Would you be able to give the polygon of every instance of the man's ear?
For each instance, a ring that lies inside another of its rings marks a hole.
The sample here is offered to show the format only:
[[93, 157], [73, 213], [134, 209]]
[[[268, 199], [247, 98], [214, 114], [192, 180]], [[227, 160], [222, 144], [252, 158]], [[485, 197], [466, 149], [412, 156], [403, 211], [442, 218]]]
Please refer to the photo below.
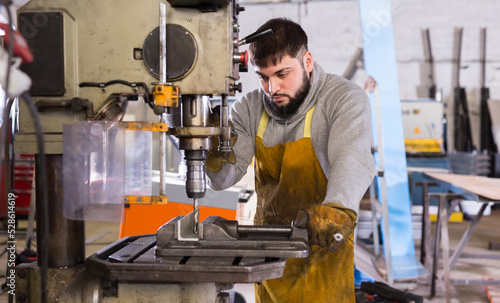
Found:
[[305, 69], [308, 74], [312, 72], [314, 65], [314, 61], [312, 55], [310, 51], [306, 51], [303, 57], [303, 64]]

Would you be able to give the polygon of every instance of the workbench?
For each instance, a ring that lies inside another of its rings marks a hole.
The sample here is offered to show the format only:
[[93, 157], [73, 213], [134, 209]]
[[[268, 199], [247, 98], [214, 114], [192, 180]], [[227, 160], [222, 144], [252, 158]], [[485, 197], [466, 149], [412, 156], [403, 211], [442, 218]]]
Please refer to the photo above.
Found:
[[[500, 285], [500, 280], [450, 280], [450, 273], [457, 261], [466, 245], [489, 203], [500, 204], [500, 179], [480, 176], [434, 173], [424, 173], [432, 181], [424, 184], [424, 190], [425, 194], [423, 204], [428, 214], [428, 208], [430, 203], [430, 199], [438, 199], [438, 216], [435, 236], [433, 242], [434, 246], [431, 259], [430, 218], [424, 213], [422, 251], [424, 258], [424, 265], [431, 273], [431, 297], [435, 296], [435, 286], [437, 278], [444, 278], [447, 302], [449, 300], [451, 291], [451, 284], [475, 284], [482, 285], [491, 284]], [[448, 235], [448, 220], [451, 213], [456, 207], [461, 200], [471, 200], [476, 202], [481, 205], [477, 214], [472, 219], [471, 223], [464, 233], [454, 253], [450, 256], [449, 238]], [[438, 185], [443, 188], [447, 188], [447, 192], [441, 193], [428, 193], [428, 187], [433, 185]], [[443, 274], [438, 277], [438, 271], [440, 243], [442, 252]], [[467, 255], [467, 257], [494, 258], [500, 258], [500, 256], [491, 254], [492, 255]], [[447, 205], [450, 200], [450, 206]]]

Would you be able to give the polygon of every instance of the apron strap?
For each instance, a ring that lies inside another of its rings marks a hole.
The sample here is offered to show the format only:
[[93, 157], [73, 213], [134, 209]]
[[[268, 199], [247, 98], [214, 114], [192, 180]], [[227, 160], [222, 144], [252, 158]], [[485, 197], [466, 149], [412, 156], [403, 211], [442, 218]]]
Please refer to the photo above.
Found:
[[311, 136], [311, 132], [312, 118], [314, 110], [316, 105], [315, 105], [307, 112], [304, 124], [304, 137], [306, 138], [310, 138]]
[[264, 108], [261, 118], [261, 119], [259, 124], [257, 133], [257, 137], [260, 137], [262, 140], [268, 123], [269, 117], [269, 116]]
[[[314, 105], [307, 113], [305, 118], [304, 127], [304, 137], [306, 138], [310, 138], [311, 136], [311, 130], [312, 118], [314, 110], [316, 105]], [[269, 117], [265, 109], [264, 109], [260, 120], [257, 133], [257, 137], [263, 138], [268, 123]]]

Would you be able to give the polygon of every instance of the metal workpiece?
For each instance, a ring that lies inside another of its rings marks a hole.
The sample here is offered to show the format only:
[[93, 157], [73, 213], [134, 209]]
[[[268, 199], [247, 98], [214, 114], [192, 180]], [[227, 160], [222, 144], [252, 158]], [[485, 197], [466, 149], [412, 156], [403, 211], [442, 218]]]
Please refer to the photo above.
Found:
[[[175, 237], [180, 241], [200, 241], [199, 224], [199, 215], [194, 211], [185, 216], [180, 216], [173, 219], [168, 222], [177, 226], [173, 229], [168, 229], [168, 231], [175, 232], [176, 234], [172, 236]], [[193, 208], [197, 207], [197, 199], [194, 200]]]
[[237, 221], [229, 220], [219, 217], [209, 217], [200, 224], [196, 240], [190, 240], [186, 239], [188, 228], [191, 224], [189, 214], [186, 221], [182, 215], [161, 226], [157, 233], [157, 244], [155, 250], [157, 256], [187, 256], [220, 257], [265, 257], [298, 258], [308, 257], [308, 249], [307, 230], [294, 227], [280, 226], [239, 226]]

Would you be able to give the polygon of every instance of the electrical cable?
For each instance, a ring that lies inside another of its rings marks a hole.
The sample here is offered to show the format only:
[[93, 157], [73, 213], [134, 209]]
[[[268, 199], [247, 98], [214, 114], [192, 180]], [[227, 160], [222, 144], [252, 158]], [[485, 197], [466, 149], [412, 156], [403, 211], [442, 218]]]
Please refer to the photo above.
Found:
[[9, 99], [4, 109], [3, 125], [3, 129], [4, 143], [4, 163], [5, 179], [6, 191], [11, 193], [12, 189], [11, 177], [10, 160], [10, 141], [9, 137], [10, 131], [10, 125], [9, 121], [11, 109], [14, 101], [14, 99]]
[[129, 82], [124, 80], [120, 80], [118, 79], [116, 80], [112, 80], [104, 83], [90, 82], [83, 82], [79, 84], [79, 87], [91, 87], [104, 88], [108, 86], [116, 84], [120, 84], [128, 86], [134, 88], [138, 87], [142, 87], [143, 88], [145, 92], [144, 97], [145, 102], [152, 108], [154, 107], [154, 103], [150, 100], [149, 95], [149, 89], [146, 83], [142, 82]]
[[[12, 15], [10, 11], [9, 3], [4, 4], [7, 14], [7, 19], [9, 30], [9, 38], [10, 40], [8, 44], [7, 49], [8, 56], [5, 77], [5, 95], [9, 101], [8, 102], [4, 112], [7, 119], [4, 119], [3, 123], [5, 130], [4, 132], [5, 136], [5, 156], [4, 160], [5, 176], [5, 190], [11, 192], [12, 190], [11, 174], [10, 161], [10, 142], [9, 133], [10, 126], [9, 119], [10, 113], [14, 99], [9, 98], [10, 74], [10, 67], [14, 53], [13, 33], [12, 24]], [[9, 303], [14, 301], [14, 297], [9, 292]]]
[[47, 282], [48, 272], [48, 239], [49, 235], [47, 219], [48, 217], [48, 200], [46, 162], [46, 158], [43, 133], [41, 121], [33, 100], [29, 94], [26, 92], [21, 95], [27, 106], [33, 121], [36, 132], [38, 151], [40, 162], [40, 166], [41, 170], [38, 174], [40, 183], [36, 190], [41, 190], [41, 203], [37, 206], [40, 207], [39, 213], [43, 219], [39, 222], [38, 226], [40, 230], [37, 230], [40, 236], [40, 242], [37, 257], [41, 275], [42, 297], [42, 303], [48, 303], [48, 287]]
[[[12, 15], [10, 9], [10, 3], [5, 3], [4, 5], [7, 12], [8, 28], [9, 37], [9, 41], [7, 41], [7, 46], [8, 58], [6, 66], [5, 85], [4, 91], [6, 96], [9, 101], [4, 111], [4, 117], [6, 117], [3, 122], [5, 130], [4, 132], [5, 136], [5, 156], [4, 161], [5, 175], [6, 191], [12, 192], [11, 172], [10, 153], [10, 127], [9, 118], [12, 106], [14, 99], [9, 97], [10, 76], [10, 72], [11, 64], [13, 56], [13, 45], [14, 41], [13, 37], [12, 20]], [[9, 294], [9, 303], [14, 301], [13, 295]]]
[[6, 80], [5, 82], [6, 86], [4, 90], [6, 94], [7, 97], [9, 97], [8, 90], [9, 92], [10, 72], [10, 66], [12, 62], [13, 54], [13, 44], [15, 43], [13, 38], [12, 17], [9, 4], [5, 6], [7, 12], [8, 28], [9, 40], [7, 44], [8, 44], [8, 60], [6, 68], [7, 68], [6, 75]]
[[[5, 147], [5, 155], [4, 162], [6, 185], [6, 190], [11, 191], [12, 182], [11, 167], [11, 163], [7, 160], [10, 159], [10, 140], [9, 136], [10, 132], [8, 131], [10, 128], [9, 121], [9, 117], [12, 106], [12, 102], [9, 102], [10, 106], [6, 106], [5, 111], [4, 117], [3, 124], [6, 130], [4, 131], [6, 144]], [[12, 15], [10, 9], [9, 3], [4, 4], [7, 13], [8, 27], [9, 41], [7, 41], [7, 47], [8, 59], [6, 67], [6, 72], [5, 87], [4, 89], [6, 97], [10, 100], [8, 91], [10, 84], [10, 69], [13, 56], [13, 42], [14, 44], [13, 36], [12, 19]]]
[[[47, 186], [46, 159], [43, 132], [42, 126], [39, 114], [31, 97], [27, 92], [22, 94], [22, 98], [25, 102], [32, 117], [36, 133], [39, 157], [40, 155], [40, 166], [42, 170], [40, 173], [41, 206], [40, 213], [43, 218], [48, 219], [48, 195]], [[41, 303], [48, 303], [48, 287], [47, 283], [48, 273], [48, 225], [46, 220], [42, 220], [39, 223], [39, 229], [41, 244], [40, 242], [37, 258], [40, 269], [41, 281]], [[7, 11], [9, 33], [8, 54], [9, 56], [7, 65], [6, 82], [5, 80], [6, 86], [5, 90], [6, 94], [9, 99], [6, 110], [4, 114], [7, 118], [3, 123], [8, 123], [8, 117], [10, 113], [10, 109], [14, 100], [13, 98], [9, 98], [10, 65], [13, 57], [13, 44], [14, 44], [12, 23], [12, 17], [9, 4], [8, 3], [5, 7]], [[5, 158], [5, 163], [7, 164], [9, 158]], [[13, 298], [9, 294], [9, 301]], [[10, 184], [9, 187], [5, 189], [10, 191]], [[5, 129], [9, 129], [8, 125]]]
[[30, 155], [29, 158], [29, 164], [28, 168], [24, 177], [24, 180], [28, 186], [32, 189], [36, 189], [35, 188], [32, 183], [34, 178], [31, 176], [33, 167], [35, 159]]

